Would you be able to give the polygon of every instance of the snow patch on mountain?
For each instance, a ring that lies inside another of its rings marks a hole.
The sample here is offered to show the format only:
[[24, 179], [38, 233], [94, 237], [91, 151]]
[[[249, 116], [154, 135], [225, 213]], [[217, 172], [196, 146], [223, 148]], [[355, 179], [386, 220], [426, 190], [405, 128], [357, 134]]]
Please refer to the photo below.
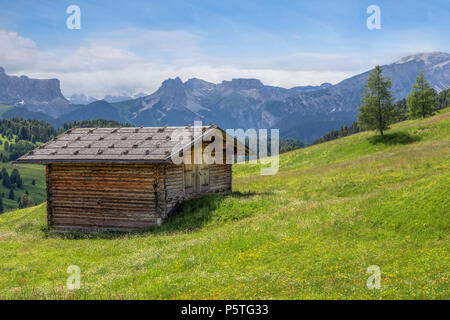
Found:
[[427, 65], [432, 64], [436, 65], [447, 61], [450, 60], [450, 54], [443, 52], [431, 52], [429, 53], [421, 53], [404, 57], [395, 62], [394, 64], [402, 64], [414, 61], [416, 62], [421, 61], [425, 64]]

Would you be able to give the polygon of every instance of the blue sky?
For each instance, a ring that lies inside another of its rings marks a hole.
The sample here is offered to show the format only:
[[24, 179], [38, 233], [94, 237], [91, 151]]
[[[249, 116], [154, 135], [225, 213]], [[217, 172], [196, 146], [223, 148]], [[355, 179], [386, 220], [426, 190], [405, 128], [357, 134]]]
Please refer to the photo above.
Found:
[[[255, 77], [267, 84], [288, 87], [326, 82], [334, 83], [379, 64], [390, 63], [406, 55], [420, 52], [437, 51], [450, 52], [450, 1], [380, 1], [376, 0], [308, 1], [215, 1], [211, 0], [173, 1], [89, 1], [8, 1], [0, 0], [0, 64], [11, 74], [25, 74], [36, 77], [56, 77], [60, 79], [63, 91], [66, 95], [81, 92], [100, 97], [105, 94], [128, 94], [154, 91], [165, 78], [179, 76], [184, 80], [194, 77], [216, 82], [238, 77]], [[81, 8], [81, 30], [66, 29], [66, 8], [74, 3]], [[381, 30], [368, 30], [366, 8], [373, 3], [381, 8]]]

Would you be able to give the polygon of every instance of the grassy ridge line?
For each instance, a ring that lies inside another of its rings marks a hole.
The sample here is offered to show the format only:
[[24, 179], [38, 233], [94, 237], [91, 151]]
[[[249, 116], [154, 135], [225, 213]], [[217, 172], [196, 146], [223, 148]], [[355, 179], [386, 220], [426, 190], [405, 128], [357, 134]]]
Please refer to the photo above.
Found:
[[[413, 142], [416, 145], [432, 141], [447, 139], [450, 135], [450, 128], [445, 124], [439, 122], [450, 118], [450, 107], [439, 111], [436, 116], [428, 119], [407, 120], [393, 125], [391, 129], [387, 133], [388, 143], [376, 143], [379, 141], [372, 131], [364, 132], [315, 145], [300, 150], [296, 150], [283, 154], [280, 158], [280, 172], [317, 167], [338, 162], [342, 162], [351, 159], [380, 152], [384, 152], [401, 148]], [[247, 164], [239, 164], [234, 166], [233, 171], [233, 177], [239, 177], [259, 175], [261, 166], [260, 164], [251, 165]]]
[[[45, 205], [0, 215], [0, 297], [5, 298], [215, 298], [350, 299], [449, 298], [449, 202], [448, 197], [450, 174], [450, 122], [448, 112], [429, 119], [410, 121], [395, 125], [391, 131], [391, 142], [378, 143], [371, 133], [363, 133], [282, 155], [280, 175], [260, 177], [258, 166], [235, 166], [234, 193], [226, 195], [212, 195], [187, 202], [181, 212], [157, 229], [137, 234], [49, 234], [45, 228]], [[82, 273], [82, 288], [74, 294], [64, 289], [67, 277], [66, 270], [71, 263], [80, 266]], [[368, 265], [378, 265], [382, 271], [381, 290], [369, 290], [366, 286]]]

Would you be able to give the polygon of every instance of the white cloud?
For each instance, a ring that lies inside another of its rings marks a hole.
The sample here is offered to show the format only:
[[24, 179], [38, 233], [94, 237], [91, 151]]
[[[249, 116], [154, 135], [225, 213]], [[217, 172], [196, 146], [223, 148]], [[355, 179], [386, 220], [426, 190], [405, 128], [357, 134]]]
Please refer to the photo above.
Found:
[[379, 61], [379, 54], [375, 52], [369, 56], [362, 56], [355, 53], [343, 54], [331, 54], [300, 52], [273, 58], [255, 58], [217, 57], [205, 55], [201, 49], [199, 36], [182, 30], [170, 31], [143, 29], [127, 29], [98, 34], [85, 39], [84, 44], [69, 52], [63, 48], [52, 52], [39, 50], [31, 39], [25, 38], [14, 32], [0, 30], [0, 66], [4, 67], [9, 74], [24, 75], [37, 78], [60, 78], [63, 93], [68, 96], [74, 93], [84, 93], [100, 99], [107, 94], [116, 95], [128, 95], [140, 92], [150, 93], [157, 89], [163, 80], [179, 76], [184, 80], [195, 77], [216, 83], [234, 78], [259, 78], [264, 84], [286, 87], [302, 85], [316, 85], [326, 82], [336, 83], [350, 76], [367, 70], [377, 63], [387, 63], [392, 61]]
[[196, 55], [197, 56], [201, 54], [198, 42], [201, 40], [199, 36], [183, 30], [178, 30], [168, 31], [156, 29], [132, 28], [123, 29], [98, 33], [93, 36], [87, 38], [86, 41], [92, 46], [110, 46], [124, 50], [133, 51], [137, 51], [142, 54], [147, 58], [153, 59], [162, 57], [171, 58], [182, 58], [188, 56]]
[[27, 69], [32, 68], [35, 63], [35, 59], [37, 52], [35, 48], [35, 44], [32, 40], [25, 38], [21, 37], [18, 33], [14, 32], [9, 32], [4, 30], [0, 30], [0, 65], [13, 70], [22, 70], [21, 68]]

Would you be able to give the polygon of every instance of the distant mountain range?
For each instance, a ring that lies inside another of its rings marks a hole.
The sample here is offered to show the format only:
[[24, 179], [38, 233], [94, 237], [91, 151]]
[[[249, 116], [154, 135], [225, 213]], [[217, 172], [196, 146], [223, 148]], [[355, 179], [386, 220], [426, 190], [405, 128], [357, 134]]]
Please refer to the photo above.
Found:
[[[214, 123], [223, 128], [280, 128], [282, 137], [292, 137], [309, 142], [331, 130], [352, 122], [356, 119], [360, 98], [370, 71], [354, 76], [334, 85], [326, 83], [319, 86], [302, 86], [289, 89], [265, 85], [256, 79], [235, 79], [217, 84], [194, 78], [184, 82], [179, 78], [165, 80], [159, 89], [152, 94], [133, 98], [108, 96], [99, 101], [84, 95], [76, 95], [67, 100], [61, 93], [58, 79], [44, 80], [37, 80], [24, 77], [8, 76], [0, 67], [0, 103], [14, 107], [3, 111], [2, 117], [10, 118], [16, 116], [45, 120], [57, 126], [67, 121], [103, 118], [103, 119], [127, 122], [140, 126], [181, 125], [192, 124], [194, 120], [202, 120], [205, 124]], [[425, 77], [438, 92], [450, 87], [450, 54], [439, 52], [412, 55], [405, 57], [394, 63], [382, 66], [384, 75], [392, 78], [394, 94], [397, 99], [406, 97], [420, 71], [423, 70]]]
[[[82, 93], [78, 93], [70, 96], [68, 99], [72, 104], [85, 104], [83, 105], [89, 104], [95, 101], [99, 101], [99, 100], [90, 96], [86, 95]], [[102, 99], [100, 99], [110, 103], [119, 102], [123, 101], [130, 100], [146, 96], [147, 94], [143, 93], [139, 93], [134, 95], [128, 96], [121, 95], [117, 96], [107, 95]]]

